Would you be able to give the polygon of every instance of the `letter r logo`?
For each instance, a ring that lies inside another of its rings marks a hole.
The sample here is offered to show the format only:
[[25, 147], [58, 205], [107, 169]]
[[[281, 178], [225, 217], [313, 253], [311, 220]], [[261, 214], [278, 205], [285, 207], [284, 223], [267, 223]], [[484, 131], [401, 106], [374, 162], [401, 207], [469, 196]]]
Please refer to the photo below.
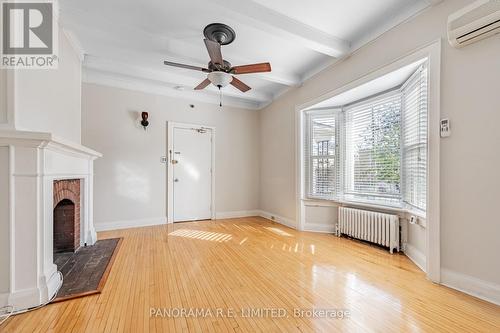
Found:
[[3, 31], [2, 40], [3, 38], [2, 48], [3, 54], [52, 54], [53, 50], [53, 4], [49, 2], [2, 2], [2, 13]]

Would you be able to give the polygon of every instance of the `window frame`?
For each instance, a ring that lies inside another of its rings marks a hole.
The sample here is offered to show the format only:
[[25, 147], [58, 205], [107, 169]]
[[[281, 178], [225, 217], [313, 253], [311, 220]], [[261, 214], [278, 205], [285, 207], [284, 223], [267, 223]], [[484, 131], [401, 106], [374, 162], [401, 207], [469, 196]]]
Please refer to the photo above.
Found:
[[[310, 119], [312, 114], [333, 114], [335, 118], [335, 135], [336, 147], [334, 156], [328, 154], [328, 158], [333, 157], [335, 165], [335, 192], [333, 196], [318, 196], [312, 195], [313, 172], [310, 166], [313, 159], [312, 155], [306, 156], [304, 154], [303, 158], [308, 160], [309, 166], [304, 167], [308, 172], [304, 174], [304, 183], [305, 187], [304, 200], [327, 200], [342, 203], [362, 205], [399, 210], [403, 212], [409, 212], [421, 217], [426, 218], [426, 210], [410, 203], [405, 200], [406, 189], [405, 168], [404, 164], [406, 151], [421, 149], [421, 143], [409, 148], [404, 146], [404, 139], [405, 131], [403, 118], [404, 116], [404, 99], [403, 89], [409, 80], [425, 65], [421, 64], [403, 83], [385, 91], [365, 97], [342, 106], [320, 109], [310, 109], [305, 111], [306, 122], [310, 124], [303, 127], [305, 141], [302, 143], [309, 146], [304, 152], [311, 150], [310, 134], [312, 129]], [[350, 193], [346, 187], [347, 163], [346, 140], [346, 108], [380, 98], [381, 99], [392, 93], [399, 95], [400, 101], [399, 160], [400, 185], [399, 195], [385, 195], [378, 193], [361, 195], [357, 193]], [[428, 152], [429, 131], [427, 131], [427, 156]], [[427, 97], [427, 115], [429, 111], [429, 100]], [[429, 171], [429, 163], [427, 158], [427, 174]], [[427, 80], [431, 79], [427, 74]], [[387, 198], [390, 200], [383, 200]]]
[[[342, 110], [339, 108], [330, 108], [326, 109], [308, 110], [305, 114], [305, 122], [306, 126], [303, 126], [304, 134], [304, 145], [308, 147], [304, 152], [310, 152], [304, 157], [304, 161], [307, 161], [304, 166], [305, 172], [304, 186], [306, 194], [306, 198], [310, 199], [329, 200], [334, 200], [339, 198], [339, 160], [339, 122], [339, 118]], [[335, 126], [335, 142], [334, 155], [313, 156], [312, 151], [312, 127], [311, 114], [317, 115], [319, 116], [330, 115], [334, 118]], [[315, 159], [333, 159], [334, 165], [333, 169], [335, 182], [334, 187], [334, 192], [332, 196], [324, 195], [313, 195], [313, 175], [314, 171], [312, 166]]]
[[[397, 86], [393, 88], [377, 94], [372, 95], [357, 101], [345, 105], [342, 109], [344, 115], [342, 124], [344, 129], [343, 134], [343, 145], [344, 154], [343, 163], [344, 167], [342, 176], [344, 179], [344, 185], [342, 189], [342, 193], [344, 198], [348, 196], [359, 197], [359, 200], [353, 199], [351, 200], [356, 202], [360, 201], [377, 202], [376, 200], [362, 200], [367, 197], [384, 198], [400, 199], [402, 194], [402, 185], [403, 181], [402, 174], [402, 155], [401, 144], [403, 129], [401, 120], [402, 108], [400, 86]], [[399, 194], [391, 194], [385, 195], [381, 193], [359, 193], [355, 191], [348, 190], [346, 186], [346, 177], [348, 176], [347, 167], [348, 162], [347, 155], [347, 127], [346, 114], [350, 108], [355, 107], [364, 103], [367, 104], [371, 103], [375, 104], [375, 102], [386, 98], [394, 94], [395, 99], [400, 99], [399, 105], [400, 111], [400, 119], [399, 123], [400, 127], [399, 133], [399, 159], [400, 163], [399, 168]], [[382, 202], [386, 205], [391, 206], [399, 206], [399, 204], [394, 204], [390, 201]]]

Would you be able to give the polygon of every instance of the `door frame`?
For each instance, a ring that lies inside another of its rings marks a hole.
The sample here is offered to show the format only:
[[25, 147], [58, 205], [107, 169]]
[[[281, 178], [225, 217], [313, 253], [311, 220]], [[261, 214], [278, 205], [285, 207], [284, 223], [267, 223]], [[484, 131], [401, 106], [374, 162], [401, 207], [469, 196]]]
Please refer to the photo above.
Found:
[[166, 170], [167, 186], [167, 223], [173, 223], [174, 219], [173, 208], [174, 210], [173, 197], [174, 193], [173, 186], [173, 168], [172, 159], [174, 142], [173, 141], [174, 128], [193, 129], [203, 129], [211, 131], [211, 208], [211, 220], [215, 220], [216, 216], [215, 197], [215, 127], [196, 124], [182, 123], [170, 121], [167, 121], [167, 139], [166, 162], [167, 166]]

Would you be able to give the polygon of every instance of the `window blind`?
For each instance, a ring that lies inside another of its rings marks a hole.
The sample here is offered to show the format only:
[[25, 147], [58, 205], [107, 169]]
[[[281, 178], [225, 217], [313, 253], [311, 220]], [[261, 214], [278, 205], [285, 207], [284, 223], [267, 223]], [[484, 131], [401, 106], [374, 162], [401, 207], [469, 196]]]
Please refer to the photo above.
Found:
[[336, 158], [337, 143], [336, 136], [336, 112], [332, 111], [327, 112], [323, 111], [319, 112], [311, 112], [306, 114], [306, 120], [307, 128], [305, 138], [305, 148], [306, 166], [305, 171], [308, 176], [306, 178], [307, 182], [306, 187], [308, 190], [308, 197], [317, 198], [324, 198], [326, 199], [335, 197], [337, 185]]
[[349, 106], [345, 108], [345, 186], [345, 196], [362, 199], [377, 198], [383, 198], [387, 201], [394, 199], [398, 201], [401, 195], [401, 179], [400, 175], [401, 163], [401, 149], [400, 145], [401, 131], [401, 97], [399, 89]]
[[427, 195], [428, 105], [428, 74], [427, 63], [422, 63], [403, 85], [386, 92], [328, 111], [311, 110], [306, 113], [304, 135], [305, 186], [308, 198], [335, 199], [401, 207], [407, 205], [425, 212]]
[[406, 203], [420, 209], [425, 211], [426, 207], [427, 171], [427, 139], [428, 135], [427, 131], [428, 123], [427, 115], [428, 103], [428, 72], [427, 65], [423, 64], [409, 79], [402, 88], [403, 109], [402, 113], [403, 131], [403, 170], [404, 180], [403, 187], [404, 191], [403, 198]]

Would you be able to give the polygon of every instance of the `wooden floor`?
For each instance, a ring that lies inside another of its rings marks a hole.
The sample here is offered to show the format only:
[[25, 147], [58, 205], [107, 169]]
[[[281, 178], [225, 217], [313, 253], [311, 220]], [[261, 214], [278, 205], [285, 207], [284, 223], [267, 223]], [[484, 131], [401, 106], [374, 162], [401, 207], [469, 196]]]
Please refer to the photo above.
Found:
[[[196, 222], [99, 233], [99, 238], [125, 237], [123, 241], [102, 294], [49, 305], [41, 309], [12, 317], [0, 328], [1, 332], [183, 332], [237, 331], [242, 332], [310, 332], [314, 331], [323, 332], [500, 332], [500, 307], [488, 303], [447, 288], [433, 284], [403, 255], [390, 255], [386, 250], [330, 235], [298, 232], [261, 218], [246, 218], [204, 222]], [[316, 318], [305, 312], [297, 316], [297, 310], [324, 309], [329, 311], [329, 315], [346, 315], [344, 319], [323, 318], [325, 314], [316, 313]], [[206, 317], [195, 317], [196, 311]]]

